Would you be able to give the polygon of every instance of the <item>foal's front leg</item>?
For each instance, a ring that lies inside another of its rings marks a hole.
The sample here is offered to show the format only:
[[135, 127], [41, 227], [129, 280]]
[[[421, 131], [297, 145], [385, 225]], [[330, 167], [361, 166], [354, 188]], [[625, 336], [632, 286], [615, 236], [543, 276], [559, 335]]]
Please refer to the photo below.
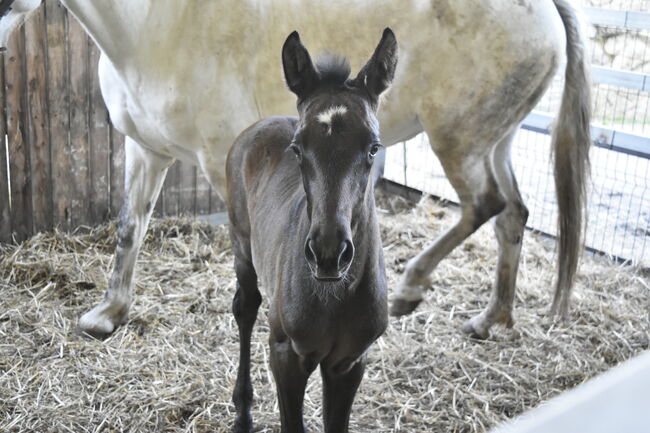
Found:
[[323, 381], [323, 400], [324, 408], [323, 413], [325, 433], [347, 433], [351, 409], [355, 395], [362, 379], [365, 369], [365, 357], [355, 363], [348, 371], [342, 372], [337, 371], [337, 367], [329, 367], [321, 364], [321, 374]]
[[281, 415], [281, 433], [306, 433], [306, 428], [303, 419], [303, 406], [304, 394], [308, 378], [315, 368], [316, 364], [298, 356], [293, 350], [290, 339], [285, 335], [278, 335], [272, 329], [270, 339], [270, 364], [275, 379]]
[[251, 263], [244, 259], [235, 258], [235, 269], [237, 277], [237, 289], [233, 300], [232, 309], [239, 328], [240, 350], [240, 358], [237, 378], [233, 395], [233, 400], [238, 414], [233, 428], [234, 433], [248, 433], [252, 431], [253, 424], [251, 412], [251, 405], [253, 397], [253, 390], [250, 375], [250, 353], [251, 335], [261, 301], [261, 296], [258, 289], [256, 273]]

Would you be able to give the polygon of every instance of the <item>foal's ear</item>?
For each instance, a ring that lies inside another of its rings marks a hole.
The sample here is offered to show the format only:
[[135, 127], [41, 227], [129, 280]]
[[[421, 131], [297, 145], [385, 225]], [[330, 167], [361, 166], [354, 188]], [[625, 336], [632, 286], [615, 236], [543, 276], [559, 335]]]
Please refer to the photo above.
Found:
[[285, 78], [288, 88], [300, 98], [304, 97], [315, 88], [319, 80], [319, 76], [307, 50], [301, 42], [298, 32], [294, 31], [288, 37], [283, 45], [282, 54], [282, 60]]
[[361, 70], [354, 80], [355, 85], [362, 88], [365, 87], [371, 96], [376, 100], [382, 92], [388, 88], [393, 80], [398, 58], [398, 48], [396, 38], [393, 32], [390, 28], [386, 28], [383, 33], [382, 37], [371, 58]]

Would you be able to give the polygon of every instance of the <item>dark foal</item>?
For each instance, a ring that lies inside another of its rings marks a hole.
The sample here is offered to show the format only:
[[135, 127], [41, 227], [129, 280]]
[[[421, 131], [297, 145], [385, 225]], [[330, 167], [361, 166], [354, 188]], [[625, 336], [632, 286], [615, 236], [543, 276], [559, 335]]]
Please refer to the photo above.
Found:
[[324, 427], [326, 432], [347, 432], [351, 405], [363, 375], [367, 348], [384, 332], [387, 325], [387, 305], [385, 272], [373, 193], [375, 181], [372, 168], [375, 155], [380, 148], [378, 123], [375, 115], [379, 96], [392, 82], [397, 59], [397, 46], [394, 34], [387, 28], [372, 57], [354, 79], [349, 78], [350, 67], [346, 59], [334, 56], [324, 57], [314, 65], [297, 32], [290, 34], [283, 47], [282, 58], [287, 86], [296, 94], [299, 117], [274, 117], [261, 120], [244, 131], [235, 141], [227, 160], [228, 208], [237, 282], [233, 311], [239, 327], [240, 345], [240, 364], [233, 398], [237, 411], [234, 432], [251, 432], [252, 386], [250, 376], [250, 339], [261, 298], [257, 283], [258, 276], [269, 297], [270, 361], [276, 384], [281, 416], [282, 432], [305, 432], [302, 411], [304, 393], [308, 377], [319, 364], [323, 380]]

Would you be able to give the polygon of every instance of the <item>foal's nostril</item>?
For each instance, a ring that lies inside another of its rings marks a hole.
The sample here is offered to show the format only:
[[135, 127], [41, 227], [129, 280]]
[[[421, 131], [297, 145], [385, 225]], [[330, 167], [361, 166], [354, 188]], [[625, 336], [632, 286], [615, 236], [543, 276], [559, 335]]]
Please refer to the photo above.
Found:
[[305, 256], [307, 260], [307, 261], [313, 264], [317, 264], [316, 255], [313, 248], [313, 241], [310, 239], [308, 239], [305, 244]]
[[351, 263], [354, 255], [354, 246], [350, 240], [346, 240], [341, 243], [339, 255], [338, 260], [338, 268], [341, 269], [345, 267]]

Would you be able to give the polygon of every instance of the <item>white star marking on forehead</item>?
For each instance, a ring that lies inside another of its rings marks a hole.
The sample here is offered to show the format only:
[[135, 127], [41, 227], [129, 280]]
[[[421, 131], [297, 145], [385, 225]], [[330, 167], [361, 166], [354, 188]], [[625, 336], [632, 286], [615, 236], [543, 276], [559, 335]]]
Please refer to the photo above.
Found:
[[328, 126], [327, 134], [331, 136], [332, 130], [332, 124], [333, 116], [338, 115], [342, 115], [346, 114], [348, 110], [346, 106], [340, 105], [336, 105], [338, 106], [333, 106], [322, 112], [317, 115], [316, 117], [318, 121]]

